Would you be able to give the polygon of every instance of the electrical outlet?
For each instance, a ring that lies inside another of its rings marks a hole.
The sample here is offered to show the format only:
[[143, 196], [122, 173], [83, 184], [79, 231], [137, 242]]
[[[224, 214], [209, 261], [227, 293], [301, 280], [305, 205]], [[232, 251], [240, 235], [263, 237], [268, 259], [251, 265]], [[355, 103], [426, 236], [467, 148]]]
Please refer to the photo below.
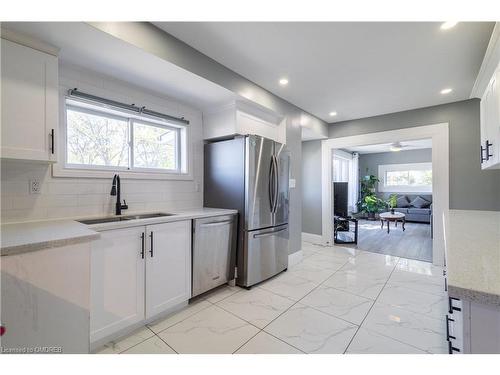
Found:
[[30, 194], [40, 194], [41, 190], [41, 185], [40, 180], [36, 179], [33, 179], [29, 181], [30, 190]]

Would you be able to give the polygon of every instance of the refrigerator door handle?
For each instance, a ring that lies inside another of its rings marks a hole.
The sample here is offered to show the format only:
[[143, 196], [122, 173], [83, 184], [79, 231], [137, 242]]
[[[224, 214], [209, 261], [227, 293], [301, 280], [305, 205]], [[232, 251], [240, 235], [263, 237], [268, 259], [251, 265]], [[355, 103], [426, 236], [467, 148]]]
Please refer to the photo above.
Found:
[[287, 230], [287, 228], [282, 228], [280, 229], [271, 231], [258, 234], [254, 234], [253, 237], [255, 238], [259, 238], [268, 236], [273, 235], [280, 232]]
[[271, 213], [275, 212], [274, 211], [274, 204], [275, 200], [274, 195], [274, 174], [275, 176], [274, 169], [274, 157], [272, 157], [271, 160], [269, 172], [269, 185], [268, 189], [269, 193], [269, 204], [270, 202]]
[[275, 189], [274, 198], [274, 208], [273, 213], [276, 213], [277, 208], [278, 204], [279, 187], [278, 164], [278, 160], [276, 156], [273, 156], [274, 164], [274, 175], [275, 173], [274, 180]]

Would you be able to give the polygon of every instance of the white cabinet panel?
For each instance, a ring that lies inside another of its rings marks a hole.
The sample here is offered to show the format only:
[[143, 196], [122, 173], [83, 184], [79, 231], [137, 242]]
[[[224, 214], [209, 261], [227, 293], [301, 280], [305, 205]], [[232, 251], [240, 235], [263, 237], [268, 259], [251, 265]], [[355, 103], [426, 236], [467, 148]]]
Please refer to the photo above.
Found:
[[143, 260], [141, 236], [145, 232], [145, 227], [128, 228], [101, 232], [101, 239], [93, 243], [91, 258], [91, 317], [90, 321], [91, 333], [91, 343], [124, 329], [133, 324], [144, 320], [145, 258]]
[[32, 49], [1, 38], [1, 86], [2, 128], [1, 157], [6, 158], [45, 161], [56, 161], [55, 155], [52, 151], [52, 130], [56, 131], [58, 120], [58, 60], [55, 56]]
[[471, 353], [482, 354], [492, 354], [490, 353], [500, 354], [500, 309], [497, 307], [474, 303], [471, 303], [470, 310], [470, 322], [471, 326], [470, 330], [471, 336]]
[[146, 318], [148, 319], [165, 311], [171, 307], [188, 300], [191, 296], [191, 220], [147, 226], [148, 242], [146, 264]]
[[18, 350], [30, 352], [44, 348], [53, 347], [56, 353], [89, 353], [90, 266], [90, 242], [55, 248], [1, 257], [1, 322], [6, 326], [6, 332], [0, 339], [0, 346], [6, 353], [11, 349], [13, 354]]
[[481, 136], [481, 165], [482, 169], [493, 169], [500, 168], [500, 93], [499, 89], [500, 79], [500, 68], [496, 68], [498, 69], [491, 79], [481, 100], [480, 110]]
[[267, 109], [264, 109], [258, 106], [240, 102], [238, 101], [224, 107], [220, 108], [213, 112], [204, 114], [203, 129], [203, 135], [206, 140], [232, 137], [236, 135], [258, 135], [281, 143], [286, 144], [286, 120], [281, 116]]

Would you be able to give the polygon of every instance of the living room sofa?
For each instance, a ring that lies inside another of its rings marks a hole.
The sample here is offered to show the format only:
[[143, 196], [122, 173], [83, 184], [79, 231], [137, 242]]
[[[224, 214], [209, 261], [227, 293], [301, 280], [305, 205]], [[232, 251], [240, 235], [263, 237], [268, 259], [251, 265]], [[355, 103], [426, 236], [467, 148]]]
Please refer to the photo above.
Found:
[[[409, 207], [396, 207], [394, 211], [404, 213], [406, 216], [405, 220], [410, 221], [426, 223], [431, 223], [432, 217], [432, 195], [423, 195], [405, 195], [408, 199], [409, 203]], [[418, 196], [419, 196], [431, 203], [428, 207], [419, 208], [411, 206], [411, 202]], [[403, 195], [398, 195], [399, 197]]]

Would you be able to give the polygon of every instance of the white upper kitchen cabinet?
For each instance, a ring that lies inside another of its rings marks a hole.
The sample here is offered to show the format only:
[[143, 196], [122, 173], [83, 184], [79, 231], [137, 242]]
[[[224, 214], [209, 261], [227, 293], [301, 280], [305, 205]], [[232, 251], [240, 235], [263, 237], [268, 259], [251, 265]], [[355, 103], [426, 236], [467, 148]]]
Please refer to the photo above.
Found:
[[[91, 303], [90, 326], [90, 341], [93, 343], [120, 331], [136, 323], [143, 321], [145, 316], [144, 304], [145, 276], [145, 226], [128, 228], [101, 232], [101, 238], [92, 243], [91, 260]], [[144, 248], [142, 238], [144, 234]]]
[[146, 319], [153, 317], [191, 298], [191, 220], [151, 225], [146, 226], [148, 243], [146, 261]]
[[480, 113], [481, 131], [481, 169], [500, 169], [500, 97], [499, 93], [500, 75], [500, 66], [499, 66], [492, 77], [481, 99]]
[[250, 134], [262, 136], [284, 144], [286, 143], [286, 121], [284, 117], [260, 106], [251, 104], [244, 102], [237, 101], [228, 105], [215, 109], [204, 114], [203, 127], [203, 135], [205, 140], [221, 139], [231, 137], [237, 135], [250, 135]]
[[1, 39], [1, 120], [2, 124], [1, 137], [1, 158], [52, 162], [56, 161], [55, 148], [55, 139], [58, 121], [58, 58], [54, 55], [19, 44], [6, 39]]

